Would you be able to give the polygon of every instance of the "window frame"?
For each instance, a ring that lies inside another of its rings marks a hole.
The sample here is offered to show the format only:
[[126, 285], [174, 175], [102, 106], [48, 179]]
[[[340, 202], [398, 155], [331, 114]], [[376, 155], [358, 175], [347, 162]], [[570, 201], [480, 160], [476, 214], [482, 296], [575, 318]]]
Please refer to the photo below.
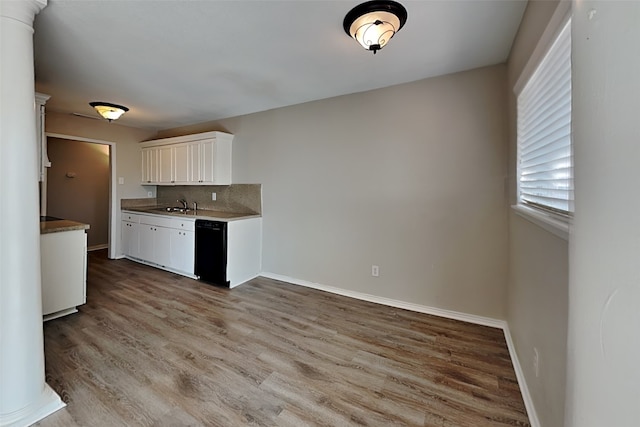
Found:
[[[539, 207], [532, 203], [524, 203], [521, 198], [520, 189], [520, 145], [516, 134], [516, 145], [517, 149], [516, 160], [516, 204], [511, 207], [516, 214], [530, 221], [564, 240], [568, 240], [573, 214], [573, 203], [571, 203], [569, 213], [557, 212], [550, 208]], [[516, 130], [518, 117], [517, 98], [533, 76], [564, 29], [571, 20], [571, 6], [564, 4], [569, 2], [561, 2], [556, 10], [516, 83], [513, 89], [516, 99]], [[573, 140], [571, 140], [571, 150], [573, 154]]]

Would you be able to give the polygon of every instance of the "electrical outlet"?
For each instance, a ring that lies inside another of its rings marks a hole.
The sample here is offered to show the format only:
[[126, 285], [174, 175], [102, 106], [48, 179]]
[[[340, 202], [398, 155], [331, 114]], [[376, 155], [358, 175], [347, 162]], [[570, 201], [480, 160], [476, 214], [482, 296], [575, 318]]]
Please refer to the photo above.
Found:
[[534, 347], [533, 352], [533, 367], [535, 374], [536, 377], [539, 377], [539, 354], [538, 349]]
[[214, 192], [212, 192], [211, 195], [212, 195], [211, 198], [212, 196], [212, 201], [216, 201], [217, 199], [216, 193]]
[[147, 194], [148, 197], [153, 197], [153, 194], [150, 190]]
[[375, 265], [372, 265], [371, 270], [371, 275], [374, 277], [379, 277], [379, 266]]

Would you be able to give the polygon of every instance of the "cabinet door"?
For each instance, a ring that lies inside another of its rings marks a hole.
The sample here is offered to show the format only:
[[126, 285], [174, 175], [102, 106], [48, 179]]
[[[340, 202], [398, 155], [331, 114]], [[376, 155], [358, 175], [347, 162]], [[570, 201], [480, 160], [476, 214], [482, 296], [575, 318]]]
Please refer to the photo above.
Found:
[[194, 274], [195, 250], [195, 233], [192, 231], [187, 231], [176, 229], [171, 229], [171, 268], [192, 275]]
[[190, 167], [189, 144], [178, 144], [173, 147], [174, 170], [173, 181], [176, 183], [190, 183]]
[[200, 142], [200, 182], [212, 185], [227, 185], [231, 184], [231, 146], [229, 142], [218, 141], [214, 139]]
[[200, 178], [199, 182], [210, 184], [214, 184], [215, 178], [215, 140], [207, 140], [199, 143], [199, 154], [200, 160], [199, 164], [200, 170]]
[[148, 168], [148, 161], [147, 156], [149, 149], [142, 149], [141, 156], [141, 183], [148, 183], [150, 182], [147, 170]]
[[129, 256], [137, 258], [140, 256], [139, 243], [139, 224], [125, 221], [122, 221], [121, 226], [122, 246], [122, 250], [123, 254]]
[[154, 252], [155, 244], [155, 226], [146, 224], [139, 224], [139, 258], [146, 261], [150, 262], [154, 262], [155, 256]]
[[174, 164], [173, 155], [173, 150], [171, 146], [163, 146], [157, 148], [158, 164], [158, 176], [157, 183], [168, 184], [173, 183], [174, 179], [173, 164]]
[[202, 182], [200, 175], [201, 175], [200, 156], [200, 143], [192, 143], [188, 145], [189, 167], [189, 179], [190, 183], [197, 183]]
[[170, 256], [170, 229], [168, 228], [146, 224], [140, 224], [139, 233], [139, 258], [149, 262], [163, 266], [169, 266], [171, 261]]
[[158, 179], [158, 152], [157, 148], [148, 148], [142, 149], [142, 183], [156, 183]]
[[152, 262], [162, 266], [167, 267], [171, 265], [171, 241], [170, 237], [171, 233], [171, 229], [163, 227], [154, 227], [154, 259]]

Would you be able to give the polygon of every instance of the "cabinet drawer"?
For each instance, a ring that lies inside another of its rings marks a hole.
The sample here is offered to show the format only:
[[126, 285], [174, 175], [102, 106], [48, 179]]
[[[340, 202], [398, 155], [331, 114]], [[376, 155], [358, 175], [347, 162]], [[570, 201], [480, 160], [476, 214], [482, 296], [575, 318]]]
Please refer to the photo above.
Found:
[[172, 219], [173, 223], [172, 222], [171, 228], [173, 228], [185, 231], [195, 231], [195, 220], [190, 220]]
[[140, 223], [142, 224], [170, 228], [173, 226], [173, 219], [168, 217], [157, 216], [153, 216], [141, 215], [140, 218]]
[[140, 221], [140, 215], [128, 213], [122, 213], [122, 220], [125, 221], [135, 223], [139, 223]]

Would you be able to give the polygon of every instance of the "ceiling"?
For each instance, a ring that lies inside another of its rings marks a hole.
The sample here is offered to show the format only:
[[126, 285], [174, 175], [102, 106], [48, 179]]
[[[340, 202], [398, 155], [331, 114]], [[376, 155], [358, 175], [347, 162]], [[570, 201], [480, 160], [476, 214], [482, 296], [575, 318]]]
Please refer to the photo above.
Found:
[[35, 54], [36, 91], [51, 95], [47, 110], [98, 117], [88, 102], [103, 101], [124, 105], [131, 109], [117, 122], [122, 125], [158, 130], [241, 115], [325, 98], [354, 93], [505, 62], [526, 6], [526, 0], [471, 1], [401, 1], [409, 13], [406, 24], [384, 49], [373, 55], [344, 33], [342, 23], [345, 15], [360, 0], [256, 0], [179, 0], [49, 0], [48, 6], [35, 18]]

